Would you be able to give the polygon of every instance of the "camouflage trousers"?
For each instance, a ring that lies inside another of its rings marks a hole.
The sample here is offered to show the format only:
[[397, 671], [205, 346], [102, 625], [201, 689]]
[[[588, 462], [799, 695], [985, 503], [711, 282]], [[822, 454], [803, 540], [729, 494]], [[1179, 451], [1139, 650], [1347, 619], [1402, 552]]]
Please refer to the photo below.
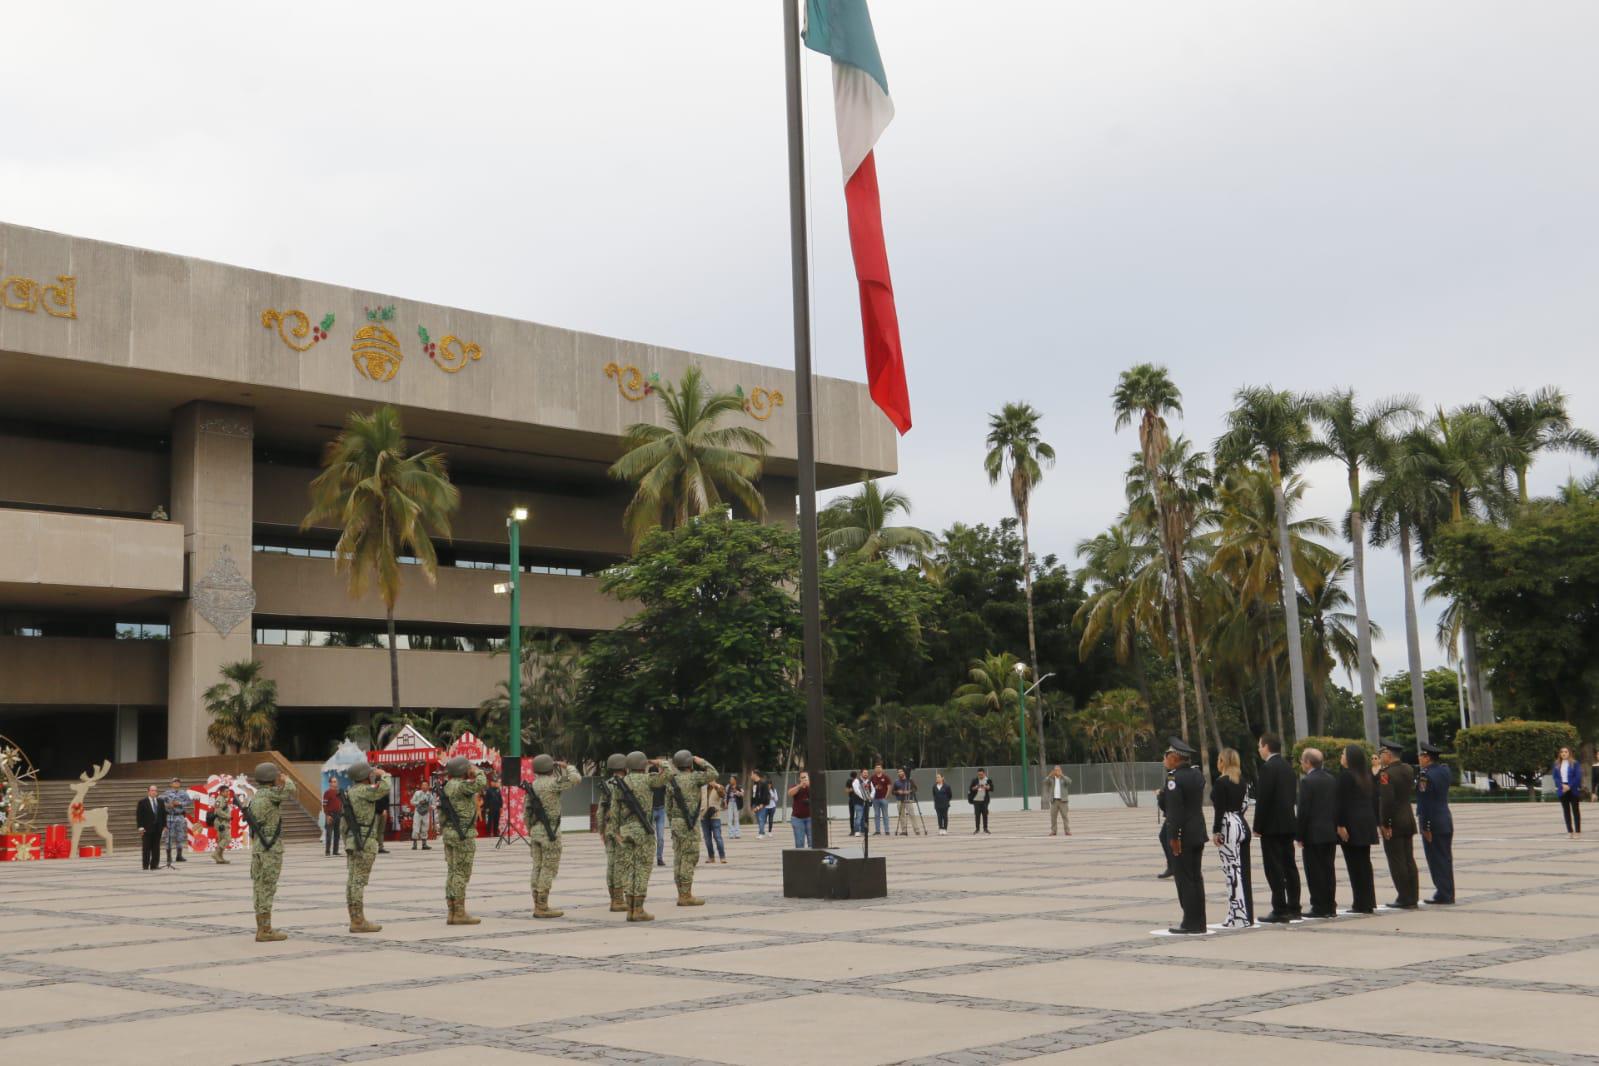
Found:
[[216, 826], [217, 836], [213, 851], [214, 858], [217, 863], [222, 863], [231, 840], [230, 828], [219, 821]]
[[642, 897], [646, 895], [654, 861], [653, 835], [640, 825], [628, 825], [621, 830], [621, 841], [615, 847], [615, 861], [618, 883], [626, 894]]
[[617, 850], [615, 843], [608, 835], [603, 835], [604, 846], [606, 855], [606, 884], [609, 891], [624, 888], [618, 871]]
[[549, 892], [557, 875], [562, 855], [562, 841], [558, 833], [552, 842], [541, 826], [535, 826], [528, 837], [532, 860], [530, 880], [531, 889], [535, 894]]
[[252, 850], [251, 867], [254, 912], [258, 914], [271, 912], [283, 861], [283, 847], [276, 846], [268, 852], [256, 847]]
[[698, 833], [684, 822], [674, 819], [671, 823], [671, 827], [674, 856], [674, 879], [677, 884], [691, 883], [698, 863], [700, 841]]
[[351, 847], [346, 847], [347, 872], [346, 898], [349, 905], [361, 905], [364, 901], [364, 890], [368, 883], [373, 866], [378, 853], [378, 839], [374, 836], [366, 840], [366, 846], [359, 849]]
[[475, 837], [459, 837], [452, 832], [447, 832], [443, 837], [446, 863], [445, 895], [448, 900], [461, 900], [465, 898], [466, 888], [472, 875], [477, 843]]
[[188, 820], [182, 816], [174, 818], [168, 818], [166, 826], [165, 848], [169, 862], [174, 850], [181, 857], [188, 834]]

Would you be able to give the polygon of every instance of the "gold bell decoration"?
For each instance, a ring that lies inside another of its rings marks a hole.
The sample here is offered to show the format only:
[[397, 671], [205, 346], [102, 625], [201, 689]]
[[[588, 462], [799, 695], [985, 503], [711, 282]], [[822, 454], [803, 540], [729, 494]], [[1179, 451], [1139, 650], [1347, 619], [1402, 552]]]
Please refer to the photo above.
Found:
[[362, 374], [376, 382], [387, 382], [395, 376], [404, 357], [394, 333], [383, 324], [395, 319], [395, 307], [390, 305], [379, 309], [365, 308], [367, 323], [355, 332], [351, 350], [353, 363]]

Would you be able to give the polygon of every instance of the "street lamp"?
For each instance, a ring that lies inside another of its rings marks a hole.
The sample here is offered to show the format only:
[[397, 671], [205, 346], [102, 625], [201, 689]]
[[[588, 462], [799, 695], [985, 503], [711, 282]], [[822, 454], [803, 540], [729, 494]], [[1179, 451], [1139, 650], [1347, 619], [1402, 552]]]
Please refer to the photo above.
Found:
[[1025, 703], [1027, 694], [1036, 691], [1043, 682], [1054, 676], [1053, 673], [1047, 674], [1037, 680], [1030, 686], [1024, 688], [1020, 682], [1024, 682], [1028, 665], [1024, 663], [1016, 663], [1015, 670], [1020, 680], [1018, 687], [1019, 718], [1021, 742], [1021, 763], [1023, 810], [1030, 810], [1030, 793], [1027, 775], [1028, 760], [1027, 751], [1027, 729]]
[[1386, 708], [1389, 713], [1390, 717], [1389, 727], [1390, 737], [1396, 736], [1397, 730], [1397, 718], [1396, 716], [1397, 704], [1393, 699], [1386, 702]]
[[502, 762], [502, 778], [504, 785], [520, 784], [521, 732], [520, 682], [520, 526], [528, 517], [528, 510], [524, 507], [516, 507], [511, 510], [506, 522], [509, 534], [509, 582], [495, 585], [495, 593], [510, 596], [508, 647], [510, 660], [508, 690], [509, 742], [508, 761]]

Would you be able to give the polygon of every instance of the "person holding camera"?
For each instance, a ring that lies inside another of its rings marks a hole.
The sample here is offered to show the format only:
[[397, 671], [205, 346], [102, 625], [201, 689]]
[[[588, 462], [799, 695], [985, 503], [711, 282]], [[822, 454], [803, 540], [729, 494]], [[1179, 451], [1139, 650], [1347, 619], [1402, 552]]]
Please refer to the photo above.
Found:
[[793, 832], [796, 849], [812, 847], [811, 824], [812, 813], [810, 780], [808, 772], [801, 771], [796, 785], [787, 790], [790, 801], [790, 822]]
[[417, 850], [419, 842], [423, 850], [431, 850], [428, 843], [431, 838], [435, 798], [429, 787], [425, 784], [413, 792], [411, 800], [413, 824], [412, 829], [413, 850]]
[[916, 797], [916, 786], [907, 768], [900, 768], [891, 789], [898, 805], [896, 835], [910, 835], [913, 827], [912, 816], [912, 806]]
[[767, 837], [772, 832], [772, 812], [774, 805], [773, 789], [763, 774], [758, 771], [752, 771], [750, 775], [751, 782], [750, 793], [751, 806], [755, 819], [758, 839]]
[[744, 797], [744, 793], [737, 775], [731, 775], [728, 783], [725, 788], [725, 809], [727, 813], [728, 835], [732, 838], [737, 839], [741, 837], [741, 828], [740, 823]]
[[725, 849], [722, 834], [721, 814], [726, 792], [725, 788], [715, 780], [711, 780], [701, 789], [700, 804], [702, 812], [701, 825], [707, 852], [707, 863], [715, 863], [719, 859], [722, 864], [726, 864]]
[[968, 802], [973, 806], [975, 823], [974, 833], [989, 833], [988, 823], [989, 809], [993, 788], [992, 780], [988, 776], [985, 768], [979, 768], [977, 775], [969, 785], [968, 794]]

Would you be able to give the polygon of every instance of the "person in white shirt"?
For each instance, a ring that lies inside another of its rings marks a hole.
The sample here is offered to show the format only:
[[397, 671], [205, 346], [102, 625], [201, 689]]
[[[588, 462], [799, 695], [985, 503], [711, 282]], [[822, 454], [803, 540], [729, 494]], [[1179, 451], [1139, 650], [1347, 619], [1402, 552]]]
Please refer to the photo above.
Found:
[[858, 802], [853, 811], [855, 822], [852, 826], [851, 836], [858, 834], [866, 835], [871, 807], [874, 796], [874, 790], [869, 779], [869, 772], [862, 768], [851, 783], [852, 790]]
[[417, 850], [419, 842], [422, 850], [431, 850], [428, 843], [432, 833], [435, 798], [432, 792], [425, 786], [416, 790], [411, 797], [411, 803], [413, 810], [413, 825], [412, 830], [413, 850]]
[[1068, 810], [1070, 778], [1064, 775], [1061, 766], [1055, 765], [1045, 780], [1047, 797], [1050, 809], [1051, 836], [1057, 835], [1057, 822], [1064, 831], [1064, 835], [1072, 835], [1069, 825]]

